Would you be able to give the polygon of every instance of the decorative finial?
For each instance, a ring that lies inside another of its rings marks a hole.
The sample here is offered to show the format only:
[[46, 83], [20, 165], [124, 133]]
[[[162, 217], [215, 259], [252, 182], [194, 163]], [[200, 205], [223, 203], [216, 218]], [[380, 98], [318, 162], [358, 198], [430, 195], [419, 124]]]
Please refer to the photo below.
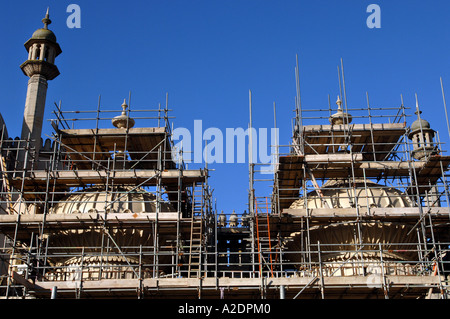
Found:
[[330, 116], [329, 120], [331, 125], [338, 125], [347, 124], [351, 123], [352, 119], [351, 115], [342, 111], [342, 101], [339, 95], [338, 94], [336, 103], [338, 106], [338, 108], [336, 113]]
[[126, 99], [124, 99], [124, 101], [122, 105], [121, 104], [122, 110], [121, 115], [117, 116], [112, 119], [112, 123], [115, 127], [120, 128], [131, 128], [134, 126], [135, 122], [132, 118], [129, 118], [126, 111], [128, 107], [126, 103]]
[[42, 21], [44, 24], [44, 29], [48, 29], [48, 25], [52, 22], [49, 17], [49, 8], [48, 6], [45, 17], [42, 20]]
[[421, 111], [417, 109], [415, 113], [413, 114], [416, 114], [418, 118], [419, 120], [420, 118], [420, 114], [422, 114], [422, 111]]
[[416, 110], [414, 114], [416, 114], [419, 121], [420, 119], [421, 121], [420, 114], [422, 114], [422, 110], [421, 112], [419, 108], [418, 96], [417, 98], [417, 93], [415, 93], [416, 106]]
[[336, 103], [338, 106], [338, 111], [341, 111], [342, 110], [341, 106], [342, 104], [342, 100], [341, 100], [339, 95], [338, 94]]
[[124, 99], [124, 101], [122, 105], [121, 106], [123, 110], [122, 113], [122, 115], [126, 115], [126, 110], [128, 107], [128, 105], [126, 103], [126, 99]]

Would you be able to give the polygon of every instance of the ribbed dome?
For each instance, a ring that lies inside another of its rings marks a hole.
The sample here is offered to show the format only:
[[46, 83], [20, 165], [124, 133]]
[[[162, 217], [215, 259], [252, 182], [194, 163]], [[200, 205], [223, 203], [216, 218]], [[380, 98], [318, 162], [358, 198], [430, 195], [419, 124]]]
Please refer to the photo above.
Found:
[[[360, 231], [361, 237], [364, 247], [361, 251], [363, 258], [374, 258], [379, 255], [379, 243], [383, 248], [384, 258], [407, 260], [416, 257], [415, 246], [417, 234], [411, 231], [411, 227], [406, 225], [394, 223], [372, 222], [361, 222], [360, 224], [353, 222], [333, 224], [319, 226], [314, 226], [309, 229], [309, 238], [310, 242], [316, 244], [320, 241], [323, 260], [336, 260], [344, 258], [348, 258], [348, 252], [355, 252], [359, 247], [360, 242], [357, 235]], [[291, 239], [286, 247], [291, 251], [301, 251], [301, 232], [291, 233]], [[289, 257], [292, 261], [298, 261], [299, 256], [295, 254], [290, 254]], [[311, 250], [316, 250], [317, 246], [313, 246]]]
[[[50, 214], [94, 213], [102, 213], [106, 212], [115, 213], [145, 213], [156, 212], [156, 196], [140, 188], [134, 189], [134, 187], [116, 187], [113, 191], [109, 190], [107, 194], [104, 189], [96, 188], [92, 188], [71, 194], [67, 196], [50, 209]], [[160, 212], [172, 212], [176, 210], [168, 203], [162, 202], [160, 208]]]
[[[384, 250], [399, 251], [395, 253], [383, 253], [383, 258], [388, 258], [392, 260], [411, 260], [417, 257], [413, 249], [417, 239], [415, 233], [410, 231], [412, 227], [391, 222], [371, 221], [356, 222], [352, 221], [345, 222], [337, 220], [328, 224], [313, 226], [308, 229], [309, 240], [314, 244], [321, 242], [322, 261], [333, 262], [350, 258], [350, 254], [359, 249], [360, 239], [364, 246], [359, 254], [352, 258], [363, 258], [367, 260], [377, 260], [381, 256], [378, 251], [380, 243]], [[369, 180], [356, 180], [353, 189], [353, 181], [343, 180], [330, 180], [321, 187], [323, 199], [314, 191], [307, 194], [306, 198], [301, 198], [293, 203], [289, 208], [306, 208], [306, 202], [309, 209], [330, 209], [331, 213], [334, 209], [357, 207], [383, 208], [394, 207], [398, 208], [405, 207], [414, 207], [413, 203], [408, 196], [395, 188], [383, 186]], [[291, 251], [300, 251], [305, 234], [304, 230], [291, 233], [286, 248]], [[301, 254], [289, 254], [289, 259], [294, 262], [301, 262]], [[312, 259], [318, 258], [318, 252], [314, 252]], [[317, 247], [313, 245], [312, 250], [316, 251]]]
[[[133, 272], [131, 268], [122, 266], [129, 264], [136, 264], [138, 253], [136, 249], [140, 246], [147, 247], [154, 245], [154, 230], [150, 227], [137, 228], [133, 227], [111, 227], [106, 230], [95, 226], [87, 228], [77, 229], [59, 229], [47, 233], [49, 244], [55, 254], [49, 260], [50, 264], [57, 267], [55, 271], [48, 273], [52, 280], [60, 280], [58, 276], [65, 276], [73, 271], [72, 267], [78, 267], [82, 264], [85, 270], [83, 277], [90, 273], [95, 273], [99, 275], [99, 262], [105, 267], [119, 266], [114, 273], [108, 272], [108, 268], [103, 269], [102, 279], [119, 279], [123, 276], [132, 276]], [[110, 213], [150, 213], [156, 211], [157, 197], [143, 189], [130, 186], [118, 186], [106, 192], [104, 188], [94, 187], [70, 194], [61, 200], [49, 210], [50, 214], [104, 213], [106, 211]], [[104, 245], [105, 230], [118, 247], [122, 247], [120, 252], [126, 255], [126, 259], [116, 251], [105, 252], [103, 258], [99, 256], [100, 247]], [[177, 211], [170, 204], [165, 202], [160, 205], [160, 213]], [[172, 257], [168, 254], [158, 257], [162, 265], [169, 265]], [[168, 237], [160, 233], [158, 240], [162, 247], [170, 247], [167, 243]], [[153, 263], [153, 257], [150, 253], [142, 256], [142, 263]], [[166, 267], [161, 265], [159, 271], [165, 271]], [[83, 247], [84, 256], [81, 257], [81, 247]], [[146, 268], [146, 271], [153, 271]]]
[[[403, 194], [398, 190], [394, 188], [379, 185], [369, 180], [356, 180], [355, 191], [349, 186], [349, 182], [344, 180], [330, 180], [322, 186], [321, 192], [327, 205], [323, 201], [317, 194], [315, 190], [307, 194], [307, 204], [309, 209], [320, 208], [348, 208], [355, 207], [355, 193], [356, 191], [356, 199], [358, 207], [378, 207], [382, 208], [389, 207], [412, 207], [413, 204], [407, 195]], [[306, 208], [305, 203], [305, 198], [301, 198], [291, 204], [290, 209], [301, 208]]]
[[[154, 245], [154, 232], [151, 227], [139, 229], [134, 228], [110, 228], [107, 232], [114, 240], [115, 245], [122, 248], [119, 253], [115, 248], [100, 255], [101, 248], [104, 244], [105, 237], [105, 232], [101, 229], [97, 228], [83, 229], [72, 229], [58, 230], [47, 234], [47, 239], [53, 253], [48, 261], [49, 265], [57, 267], [46, 274], [50, 280], [62, 280], [58, 276], [64, 277], [72, 272], [72, 267], [81, 267], [83, 264], [84, 273], [83, 277], [89, 273], [94, 273], [98, 274], [100, 263], [104, 267], [103, 272], [102, 279], [121, 279], [123, 274], [132, 275], [133, 271], [128, 267], [126, 267], [127, 264], [136, 265], [139, 263], [139, 246], [147, 247], [143, 252], [141, 262], [144, 264], [150, 264], [154, 262], [153, 251], [152, 245]], [[166, 271], [171, 261], [171, 253], [163, 254], [158, 257], [161, 264], [159, 271]], [[166, 250], [162, 247], [169, 247], [167, 239], [164, 235], [160, 235], [158, 239], [161, 245], [161, 251]], [[111, 266], [119, 266], [113, 274], [110, 274]], [[149, 271], [148, 267], [144, 267], [145, 271]], [[83, 258], [80, 254], [84, 252]]]

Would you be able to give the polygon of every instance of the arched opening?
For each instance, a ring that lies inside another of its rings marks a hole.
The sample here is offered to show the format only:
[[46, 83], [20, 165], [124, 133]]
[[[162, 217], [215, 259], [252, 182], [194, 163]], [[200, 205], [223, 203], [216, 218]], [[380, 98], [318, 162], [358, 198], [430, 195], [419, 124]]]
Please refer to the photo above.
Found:
[[35, 59], [38, 60], [40, 59], [40, 55], [41, 49], [39, 44], [35, 46], [37, 47], [36, 48]]

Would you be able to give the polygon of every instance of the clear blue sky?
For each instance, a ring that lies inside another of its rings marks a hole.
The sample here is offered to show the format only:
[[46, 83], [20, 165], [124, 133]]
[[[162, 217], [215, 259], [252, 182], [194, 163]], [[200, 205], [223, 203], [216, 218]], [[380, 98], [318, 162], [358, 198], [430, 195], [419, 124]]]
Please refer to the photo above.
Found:
[[[169, 105], [174, 111], [174, 126], [192, 128], [194, 120], [201, 119], [204, 127], [232, 128], [247, 127], [249, 119], [248, 104], [248, 91], [253, 90], [253, 125], [257, 127], [273, 127], [273, 101], [277, 106], [277, 123], [280, 128], [280, 144], [288, 144], [291, 136], [291, 120], [295, 94], [295, 55], [299, 54], [302, 105], [306, 108], [328, 108], [328, 93], [333, 103], [338, 95], [337, 66], [344, 59], [348, 107], [366, 107], [366, 90], [373, 106], [399, 106], [402, 93], [406, 106], [415, 107], [414, 93], [418, 94], [422, 114], [440, 134], [447, 150], [449, 141], [439, 81], [442, 75], [450, 105], [450, 2], [446, 0], [423, 1], [349, 0], [293, 1], [243, 0], [73, 1], [49, 0], [45, 1], [8, 1], [2, 4], [3, 45], [0, 54], [0, 66], [2, 73], [0, 80], [0, 109], [12, 137], [20, 135], [27, 80], [18, 67], [28, 57], [23, 44], [41, 24], [46, 8], [50, 6], [51, 28], [56, 35], [63, 52], [56, 61], [62, 75], [50, 82], [47, 97], [46, 118], [50, 118], [54, 102], [61, 100], [64, 109], [96, 110], [98, 96], [102, 95], [102, 109], [118, 109], [131, 90], [133, 109], [149, 109], [165, 103], [165, 93], [169, 92]], [[216, 164], [210, 178], [219, 209], [229, 213], [234, 209], [240, 213], [247, 208], [248, 164]], [[70, 29], [66, 26], [67, 6], [73, 2], [81, 7], [81, 29]], [[381, 29], [370, 29], [366, 26], [367, 6], [373, 2], [381, 7]], [[43, 134], [51, 134], [50, 124], [46, 122]], [[408, 125], [415, 119], [410, 116]]]

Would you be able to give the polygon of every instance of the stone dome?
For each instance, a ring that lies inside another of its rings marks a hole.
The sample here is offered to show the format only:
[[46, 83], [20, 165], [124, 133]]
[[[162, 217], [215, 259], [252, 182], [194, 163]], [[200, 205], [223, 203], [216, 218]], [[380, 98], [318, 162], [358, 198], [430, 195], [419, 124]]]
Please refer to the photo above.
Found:
[[[111, 191], [106, 192], [103, 188], [92, 188], [86, 189], [80, 192], [75, 192], [65, 197], [50, 209], [50, 214], [94, 213], [102, 213], [106, 212], [113, 213], [145, 213], [156, 212], [157, 199], [155, 195], [146, 191], [141, 188], [122, 186], [124, 187], [116, 187]], [[161, 202], [160, 208], [160, 212], [172, 212], [176, 210], [169, 203]]]
[[32, 36], [31, 39], [40, 40], [47, 40], [56, 43], [57, 41], [55, 34], [50, 30], [49, 29], [41, 28], [35, 31]]
[[291, 209], [300, 208], [306, 208], [306, 202], [309, 209], [320, 208], [348, 208], [355, 207], [355, 194], [358, 207], [377, 207], [381, 208], [392, 207], [412, 207], [413, 204], [409, 197], [395, 188], [383, 186], [369, 180], [356, 180], [355, 190], [349, 186], [354, 181], [338, 180], [330, 180], [322, 186], [321, 191], [326, 204], [324, 202], [315, 191], [308, 193], [305, 202], [305, 198], [301, 198], [293, 202], [290, 207]]
[[[56, 230], [49, 232], [45, 235], [52, 250], [52, 256], [49, 256], [48, 263], [51, 267], [46, 275], [51, 280], [60, 280], [57, 276], [66, 276], [71, 273], [74, 268], [83, 266], [85, 276], [89, 273], [98, 274], [101, 263], [103, 272], [102, 279], [121, 279], [123, 275], [131, 275], [133, 272], [129, 266], [133, 266], [135, 270], [141, 261], [142, 264], [152, 264], [154, 260], [152, 255], [154, 242], [154, 231], [151, 227], [141, 228], [130, 227], [122, 228], [110, 228], [106, 230], [96, 227], [92, 227], [85, 229], [72, 229]], [[171, 259], [169, 237], [161, 234], [158, 239], [160, 245], [160, 251], [165, 251], [158, 257], [161, 264], [159, 268], [159, 272], [165, 272], [170, 269]], [[101, 257], [100, 253], [101, 249], [105, 245], [104, 241], [105, 231], [112, 238], [115, 244], [110, 243], [110, 245], [121, 247], [120, 252], [115, 249], [109, 251], [105, 251]], [[108, 269], [113, 266], [117, 267], [116, 276], [121, 276], [120, 278], [108, 276]], [[139, 260], [139, 246], [144, 247], [142, 258], [143, 259]], [[150, 267], [144, 266], [143, 271], [152, 271]]]
[[[319, 241], [321, 245], [322, 261], [333, 262], [350, 258], [351, 254], [357, 250], [360, 244], [358, 235], [364, 246], [358, 256], [368, 260], [378, 260], [381, 256], [378, 251], [380, 243], [385, 250], [398, 252], [387, 253], [383, 251], [383, 257], [392, 260], [413, 260], [418, 256], [414, 251], [417, 235], [411, 231], [411, 226], [392, 222], [376, 221], [331, 221], [327, 224], [312, 226], [308, 229], [309, 240], [316, 245]], [[291, 204], [290, 209], [301, 208], [306, 208], [306, 203], [309, 209], [332, 209], [357, 207], [384, 208], [392, 207], [397, 208], [415, 206], [410, 198], [397, 189], [380, 185], [372, 181], [359, 179], [355, 181], [355, 188], [353, 189], [353, 181], [343, 180], [330, 180], [321, 187], [323, 199], [314, 191], [307, 194], [306, 198], [301, 198]], [[305, 231], [296, 231], [291, 234], [286, 246], [292, 252], [301, 250], [303, 240], [305, 235]], [[295, 263], [301, 261], [301, 254], [291, 253], [288, 258]], [[317, 246], [312, 246], [313, 259], [318, 257]]]
[[[48, 273], [50, 280], [60, 280], [58, 276], [65, 276], [70, 275], [74, 267], [79, 267], [83, 265], [84, 272], [83, 276], [99, 275], [99, 266], [101, 263], [104, 267], [101, 279], [118, 279], [124, 276], [132, 276], [133, 272], [129, 265], [137, 266], [139, 261], [136, 257], [139, 253], [137, 249], [140, 245], [148, 248], [154, 246], [154, 230], [150, 227], [137, 228], [133, 227], [111, 227], [107, 229], [92, 226], [81, 229], [55, 229], [46, 234], [48, 242], [54, 253], [49, 259], [49, 264], [56, 267]], [[104, 188], [94, 187], [69, 194], [50, 209], [49, 214], [67, 214], [100, 213], [108, 212], [117, 214], [124, 213], [146, 213], [155, 212], [157, 199], [155, 195], [143, 189], [132, 186], [117, 186], [107, 192]], [[110, 252], [105, 252], [103, 256], [99, 256], [99, 250], [104, 244], [104, 237], [106, 231], [108, 235], [121, 250], [120, 254], [114, 249]], [[171, 255], [168, 253], [158, 257], [162, 265], [158, 271], [165, 272], [171, 261]], [[168, 202], [162, 202], [160, 206], [160, 213], [177, 211]], [[162, 234], [157, 238], [162, 247], [169, 247], [168, 241], [169, 237]], [[143, 254], [141, 263], [153, 263], [153, 255], [149, 254], [147, 249], [147, 254]], [[107, 271], [108, 267], [117, 267], [115, 274]], [[144, 267], [143, 271], [152, 272], [151, 267]], [[111, 203], [111, 205], [105, 209], [105, 203]], [[126, 254], [126, 258], [122, 254]]]
[[430, 123], [427, 121], [423, 119], [418, 119], [412, 123], [411, 127], [411, 131], [414, 131], [422, 129], [430, 129], [431, 127]]
[[[388, 222], [376, 222], [360, 222], [359, 225], [355, 222], [346, 222], [325, 225], [313, 226], [309, 229], [309, 239], [311, 243], [315, 244], [319, 241], [321, 246], [322, 260], [326, 261], [341, 260], [349, 258], [349, 252], [353, 253], [358, 250], [360, 244], [358, 236], [355, 236], [359, 231], [364, 247], [358, 257], [373, 259], [379, 257], [379, 243], [383, 248], [383, 257], [393, 260], [410, 260], [417, 257], [416, 248], [417, 234], [411, 231], [411, 226], [398, 223]], [[291, 239], [286, 247], [291, 251], [301, 251], [301, 232], [296, 232], [291, 234]], [[300, 257], [295, 254], [289, 254], [289, 258], [293, 261], [298, 261]], [[317, 252], [317, 246], [313, 245], [310, 250]], [[318, 256], [316, 252], [312, 259], [317, 260]]]

